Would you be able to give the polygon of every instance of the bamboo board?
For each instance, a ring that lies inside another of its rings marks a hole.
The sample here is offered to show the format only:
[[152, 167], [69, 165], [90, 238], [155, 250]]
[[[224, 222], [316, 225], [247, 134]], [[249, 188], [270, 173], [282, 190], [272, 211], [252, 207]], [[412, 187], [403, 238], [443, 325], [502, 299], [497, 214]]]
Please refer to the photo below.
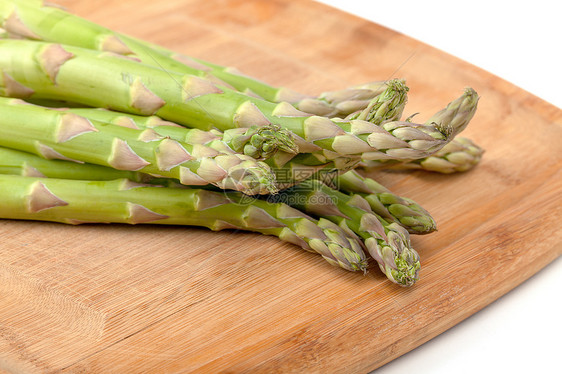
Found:
[[420, 112], [419, 118], [430, 115], [472, 85], [482, 97], [478, 112], [465, 134], [487, 149], [482, 163], [471, 172], [447, 176], [420, 172], [371, 174], [395, 192], [413, 198], [435, 215], [440, 231], [427, 236], [414, 236], [412, 242], [422, 257], [421, 281], [412, 288], [404, 289], [391, 284], [375, 268], [365, 276], [334, 268], [318, 257], [271, 237], [232, 231], [218, 233], [196, 228], [108, 225], [68, 226], [57, 224], [0, 220], [0, 371], [34, 373], [56, 372], [121, 373], [129, 372], [332, 373], [366, 372], [386, 363], [445, 331], [520, 284], [562, 253], [562, 239], [559, 228], [543, 224], [546, 216], [552, 222], [562, 221], [562, 151], [562, 111], [503, 80], [440, 51], [382, 27], [313, 2], [290, 0], [170, 0], [163, 2], [141, 0], [56, 1], [70, 11], [111, 28], [223, 65], [230, 65], [269, 82], [311, 94], [369, 81], [398, 77], [405, 77], [411, 90], [407, 113]]

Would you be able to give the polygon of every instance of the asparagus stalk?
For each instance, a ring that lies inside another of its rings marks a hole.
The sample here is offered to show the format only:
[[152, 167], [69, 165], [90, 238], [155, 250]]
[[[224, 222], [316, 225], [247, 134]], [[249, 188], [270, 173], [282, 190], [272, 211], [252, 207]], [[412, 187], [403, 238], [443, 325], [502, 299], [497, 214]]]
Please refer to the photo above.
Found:
[[289, 102], [301, 111], [322, 116], [338, 116], [343, 117], [366, 107], [370, 100], [382, 92], [384, 86], [379, 82], [341, 90], [322, 93], [317, 97], [302, 94], [285, 87], [273, 87], [261, 81], [243, 74], [234, 68], [221, 66], [170, 51], [159, 46], [118, 33], [57, 8], [43, 6], [40, 1], [33, 4], [22, 1], [3, 0], [0, 4], [0, 25], [13, 34], [22, 37], [71, 45], [91, 49], [113, 52], [136, 57], [144, 63], [169, 71], [205, 77], [243, 92], [273, 102]]
[[[288, 188], [305, 180], [311, 178], [323, 180], [324, 179], [350, 170], [359, 165], [360, 159], [352, 157], [346, 158], [342, 157], [332, 160], [326, 159], [323, 155], [314, 153], [308, 154], [299, 154], [288, 162], [279, 167], [273, 167], [277, 185], [280, 190]], [[267, 162], [271, 165], [272, 158]]]
[[325, 218], [337, 224], [347, 232], [356, 234], [363, 239], [368, 251], [377, 262], [385, 275], [393, 282], [403, 286], [412, 286], [419, 277], [420, 263], [420, 257], [411, 246], [408, 232], [400, 225], [388, 222], [371, 210], [367, 201], [358, 195], [351, 196], [331, 188], [317, 180], [308, 180], [267, 199], [269, 200], [280, 201], [315, 216]]
[[[268, 160], [268, 164], [274, 166], [278, 176], [281, 188], [288, 187], [283, 182], [288, 180], [294, 182], [295, 180], [280, 177], [280, 174], [294, 176], [306, 169], [309, 177], [320, 173], [329, 173], [333, 171], [343, 173], [357, 166], [360, 161], [363, 166], [370, 167], [385, 168], [433, 155], [452, 140], [449, 135], [455, 131], [445, 123], [441, 126], [416, 124], [408, 121], [391, 120], [380, 124], [369, 136], [369, 142], [380, 150], [361, 153], [362, 160], [352, 156], [344, 158], [339, 155], [333, 156], [333, 153], [327, 152], [320, 153], [316, 152], [291, 158], [289, 163], [283, 152], [279, 152]], [[306, 166], [315, 166], [308, 170]]]
[[[276, 176], [276, 183], [279, 189], [287, 188], [305, 179], [312, 177], [318, 178], [327, 173], [341, 173], [356, 167], [361, 159], [357, 157], [337, 157], [331, 161], [320, 152], [300, 154], [292, 158], [287, 162], [285, 158], [295, 152], [296, 146], [292, 141], [291, 134], [282, 129], [277, 131], [273, 125], [265, 126], [257, 128], [257, 133], [253, 137], [259, 139], [255, 141], [248, 136], [256, 132], [256, 128], [248, 129], [233, 129], [227, 130], [223, 133], [217, 130], [204, 131], [197, 129], [190, 129], [162, 119], [156, 116], [140, 116], [98, 108], [70, 107], [63, 110], [71, 112], [92, 120], [98, 120], [126, 127], [141, 129], [151, 128], [160, 135], [173, 139], [190, 143], [203, 144], [219, 150], [224, 148], [223, 142], [227, 143], [232, 149], [238, 150], [242, 148], [238, 144], [250, 143], [243, 148], [245, 154], [255, 157], [259, 156], [253, 151], [257, 147], [262, 157], [267, 159]], [[268, 143], [262, 140], [267, 138], [261, 134], [260, 130], [265, 130], [275, 136], [272, 142], [280, 152], [280, 157], [270, 156], [267, 152]], [[41, 101], [42, 104], [58, 104]], [[254, 146], [257, 142], [260, 146]], [[381, 111], [380, 116], [384, 115]], [[247, 151], [249, 147], [251, 152]]]
[[[344, 171], [356, 166], [359, 161], [358, 156], [352, 157], [344, 157], [333, 152], [315, 152], [297, 156], [292, 159], [297, 147], [292, 140], [292, 133], [273, 125], [265, 125], [265, 126], [244, 131], [240, 129], [225, 130], [223, 140], [227, 140], [232, 148], [238, 151], [247, 150], [243, 153], [256, 157], [267, 151], [266, 158], [273, 158], [269, 163], [278, 173], [278, 181], [285, 181], [286, 186], [303, 179], [296, 178], [294, 171], [287, 174], [287, 170], [298, 170], [298, 174], [306, 170], [316, 171], [319, 165], [325, 168], [333, 168]], [[195, 132], [196, 128], [189, 130], [173, 127], [174, 123], [164, 121], [156, 116], [139, 116], [121, 113], [120, 115], [113, 111], [87, 108], [71, 108], [70, 111], [92, 119], [96, 119], [131, 127], [153, 127], [161, 136], [168, 136], [177, 140], [188, 140], [194, 137], [181, 134]], [[400, 118], [406, 102], [408, 88], [402, 80], [393, 80], [384, 84], [387, 88], [373, 100], [373, 105], [367, 109], [366, 115], [371, 122], [376, 124], [393, 120]], [[277, 150], [281, 151], [277, 158], [269, 157], [279, 151]], [[202, 136], [198, 131], [197, 137]], [[160, 125], [173, 125], [164, 127]], [[290, 174], [291, 178], [285, 178]], [[268, 138], [273, 138], [269, 142]], [[250, 145], [245, 145], [249, 141]]]
[[174, 178], [186, 185], [213, 185], [220, 188], [237, 190], [249, 194], [264, 194], [276, 191], [273, 173], [267, 164], [244, 155], [220, 152], [204, 145], [184, 143], [160, 136], [151, 130], [139, 130], [117, 126], [84, 118], [75, 114], [29, 104], [17, 99], [0, 98], [0, 146], [16, 149], [32, 153], [47, 159], [62, 159], [111, 167], [118, 170], [139, 171], [161, 177]]
[[[407, 88], [402, 81], [395, 80], [389, 83], [387, 89], [366, 110], [372, 123], [378, 123], [379, 127], [391, 130], [396, 137], [408, 140], [415, 144], [414, 148], [388, 149], [384, 152], [364, 152], [362, 163], [368, 167], [402, 167], [411, 168], [424, 166], [438, 168], [437, 164], [451, 166], [453, 159], [458, 161], [460, 170], [462, 162], [478, 161], [477, 156], [478, 150], [473, 147], [474, 160], [460, 152], [461, 145], [456, 142], [443, 152], [439, 151], [455, 138], [450, 138], [465, 128], [475, 113], [479, 97], [473, 89], [467, 88], [460, 97], [454, 100], [432, 117], [423, 126], [407, 121], [399, 121], [405, 105]], [[411, 200], [396, 196], [382, 186], [373, 187], [374, 191], [385, 194], [369, 198], [384, 201], [388, 208], [384, 208], [379, 202], [373, 209], [387, 219], [400, 222], [412, 233], [420, 234], [432, 232], [436, 229], [434, 220], [427, 211]], [[327, 175], [334, 177], [350, 170], [358, 165], [357, 158], [338, 159], [336, 164], [319, 154], [308, 154], [305, 159], [300, 155], [293, 159], [284, 167], [274, 163], [280, 188], [286, 188], [292, 185], [291, 181], [300, 181], [294, 176], [305, 171], [308, 177], [318, 178]], [[450, 153], [451, 161], [446, 163], [435, 159]], [[379, 147], [385, 147], [384, 142], [389, 139], [381, 135]], [[422, 154], [429, 154], [437, 156], [422, 158]], [[371, 133], [372, 143], [377, 142]], [[314, 168], [306, 168], [314, 164]], [[345, 184], [345, 180], [338, 182]], [[354, 178], [359, 178], [358, 173]]]
[[39, 178], [10, 175], [0, 175], [0, 195], [4, 197], [0, 210], [0, 218], [48, 221], [71, 224], [90, 223], [115, 223], [183, 225], [206, 227], [213, 230], [238, 229], [276, 236], [283, 240], [300, 246], [306, 250], [320, 254], [331, 264], [352, 271], [365, 271], [364, 253], [359, 242], [345, 234], [338, 226], [326, 220], [315, 220], [294, 209], [282, 204], [275, 204], [255, 199], [251, 204], [246, 204], [244, 195], [236, 192], [223, 193], [197, 189], [158, 187], [136, 183], [126, 179], [106, 181], [70, 180], [50, 178]]
[[[266, 159], [275, 174], [276, 183], [279, 189], [287, 188], [322, 171], [331, 170], [341, 172], [348, 170], [358, 165], [360, 160], [358, 157], [338, 157], [332, 160], [327, 159], [322, 153], [309, 153], [292, 156], [297, 147], [292, 141], [291, 134], [283, 129], [277, 129], [275, 125], [269, 125], [247, 129], [233, 129], [227, 130], [223, 133], [217, 130], [204, 131], [197, 129], [190, 129], [162, 119], [156, 116], [140, 116], [98, 108], [68, 108], [67, 111], [77, 114], [92, 120], [98, 120], [126, 127], [141, 129], [151, 128], [160, 135], [173, 139], [190, 143], [203, 144], [219, 150], [224, 148], [224, 143], [234, 150], [256, 158], [260, 157]], [[280, 157], [274, 157], [278, 150]], [[287, 156], [291, 158], [287, 163], [286, 158]], [[270, 151], [276, 146], [275, 152]], [[272, 140], [268, 141], [270, 135]]]
[[[282, 152], [277, 155], [280, 157], [273, 157], [269, 160], [269, 164], [274, 167], [278, 184], [281, 189], [289, 187], [300, 181], [310, 178], [323, 178], [328, 174], [339, 173], [343, 173], [357, 166], [360, 161], [359, 157], [343, 157], [338, 155], [333, 159], [333, 154], [316, 152], [314, 153], [300, 154], [293, 158], [287, 163]], [[357, 114], [373, 123], [378, 124], [399, 119], [402, 114], [407, 98], [406, 94], [408, 89], [403, 80], [393, 80], [386, 83], [387, 88], [378, 96], [373, 100], [373, 104], [368, 107], [364, 113]]]
[[[415, 139], [410, 142], [415, 143], [412, 149], [405, 149], [395, 150], [401, 154], [390, 153], [395, 157], [391, 159], [385, 155], [373, 152], [368, 152], [363, 154], [363, 162], [365, 166], [373, 168], [378, 168], [418, 159], [428, 157], [440, 150], [454, 138], [454, 137], [465, 129], [473, 117], [476, 111], [479, 97], [474, 89], [467, 87], [461, 95], [431, 117], [422, 125], [418, 125], [411, 123], [409, 119], [405, 121], [398, 121], [383, 123], [381, 126], [395, 134], [397, 130], [405, 132], [395, 136], [407, 139], [409, 134]], [[411, 125], [404, 128], [399, 127], [407, 122]], [[427, 134], [425, 140], [419, 132], [420, 132]], [[439, 139], [439, 134], [443, 135], [443, 138]], [[420, 153], [419, 149], [425, 150]]]
[[325, 117], [313, 116], [298, 111], [287, 103], [272, 103], [247, 96], [198, 77], [177, 75], [111, 55], [75, 47], [21, 40], [1, 40], [0, 45], [0, 67], [3, 71], [0, 94], [6, 96], [55, 99], [76, 102], [95, 107], [109, 108], [134, 114], [149, 115], [155, 114], [166, 120], [206, 130], [216, 127], [220, 130], [239, 127], [261, 126], [274, 123], [292, 132], [301, 153], [322, 151], [331, 158], [368, 153], [375, 153], [384, 159], [409, 158], [413, 153], [420, 158], [433, 153], [447, 143], [448, 136], [432, 125], [423, 126], [405, 122], [391, 122], [378, 126], [364, 120], [336, 121]]
[[258, 127], [229, 129], [223, 132], [211, 129], [207, 131], [181, 126], [173, 122], [166, 121], [157, 116], [143, 116], [109, 110], [102, 108], [71, 107], [58, 110], [74, 113], [89, 119], [137, 129], [153, 129], [158, 135], [182, 142], [193, 144], [203, 144], [215, 149], [228, 152], [232, 151], [243, 154], [259, 160], [267, 159], [273, 156], [276, 152], [280, 151], [290, 154], [298, 154], [298, 148], [293, 140], [292, 133], [273, 124]]
[[[339, 90], [323, 92], [316, 97], [300, 95], [306, 97], [297, 101], [290, 99], [290, 95], [287, 101], [294, 105], [298, 109], [305, 112], [317, 115], [329, 117], [346, 117], [354, 113], [365, 110], [371, 102], [371, 101], [385, 91], [387, 82], [383, 81], [376, 81], [368, 83], [354, 86]], [[278, 94], [268, 100], [278, 102], [283, 95]], [[286, 92], [287, 88], [282, 87], [274, 89], [279, 93]], [[300, 94], [293, 94], [294, 97], [298, 98]]]
[[470, 139], [461, 137], [457, 137], [434, 154], [426, 158], [398, 164], [392, 168], [418, 170], [422, 170], [447, 174], [468, 171], [477, 165], [481, 160], [484, 150]]
[[[314, 232], [316, 236], [324, 238], [314, 230], [308, 227], [310, 223], [305, 222], [308, 217], [281, 204], [270, 204], [230, 192], [225, 192], [221, 195], [217, 193], [209, 196], [216, 200], [220, 196], [226, 197], [233, 204], [247, 207], [253, 205], [260, 207], [265, 204], [265, 211], [292, 229], [296, 230], [296, 234], [287, 233], [283, 230], [272, 234], [280, 236], [284, 240], [292, 242], [310, 251], [319, 251], [333, 264], [351, 270], [365, 270], [367, 265], [361, 242], [353, 236], [348, 237], [341, 230], [325, 220], [318, 221], [309, 219], [313, 223], [319, 225], [326, 236], [336, 243], [325, 243], [328, 249], [316, 241], [309, 245], [310, 240], [306, 236], [308, 231]], [[118, 179], [142, 183], [159, 184], [163, 180], [152, 178], [144, 173], [112, 169], [107, 167], [84, 163], [80, 164], [63, 160], [46, 160], [32, 154], [6, 148], [0, 147], [0, 175], [16, 175], [28, 177], [76, 180], [110, 181]], [[278, 213], [293, 218], [294, 227], [283, 221], [284, 217], [278, 217]], [[193, 225], [193, 221], [186, 221], [182, 224]], [[178, 203], [179, 200], [172, 199], [171, 204]], [[304, 235], [299, 241], [294, 237]], [[303, 218], [299, 224], [299, 217]], [[243, 230], [248, 228], [240, 226]], [[217, 220], [222, 219], [218, 215]], [[233, 222], [225, 219], [225, 222]], [[159, 221], [155, 223], [163, 223]]]
[[70, 161], [53, 159], [49, 160], [40, 157], [34, 154], [4, 147], [0, 147], [0, 174], [7, 175], [16, 175], [32, 177], [42, 177], [66, 179], [101, 180], [110, 180], [124, 178], [141, 183], [147, 182], [153, 178], [146, 174], [137, 171], [119, 170], [99, 165], [84, 163], [78, 163]]
[[336, 177], [335, 184], [339, 190], [348, 194], [360, 196], [366, 200], [373, 211], [389, 222], [397, 223], [402, 226], [411, 234], [425, 234], [430, 233], [436, 230], [436, 224], [430, 213], [414, 201], [408, 198], [399, 196], [393, 193], [381, 184], [370, 178], [364, 177], [355, 170], [351, 170]]

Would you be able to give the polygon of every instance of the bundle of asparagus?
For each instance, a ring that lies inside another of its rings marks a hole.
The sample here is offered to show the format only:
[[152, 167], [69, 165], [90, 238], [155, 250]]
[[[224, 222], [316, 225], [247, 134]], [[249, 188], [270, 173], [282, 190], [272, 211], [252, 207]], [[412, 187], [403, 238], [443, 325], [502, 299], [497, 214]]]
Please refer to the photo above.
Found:
[[403, 80], [379, 81], [312, 96], [301, 94], [287, 88], [274, 87], [229, 68], [170, 51], [158, 46], [118, 33], [39, 1], [0, 0], [0, 105], [0, 195], [5, 197], [0, 205], [0, 218], [39, 220], [76, 224], [87, 222], [114, 222], [136, 224], [165, 224], [203, 226], [215, 230], [232, 228], [272, 235], [320, 255], [331, 264], [353, 271], [368, 271], [367, 252], [392, 283], [410, 287], [419, 278], [420, 258], [409, 239], [411, 234], [428, 234], [436, 229], [435, 221], [425, 209], [410, 199], [396, 195], [372, 179], [361, 176], [357, 167], [395, 168], [446, 172], [467, 171], [479, 161], [483, 151], [468, 139], [455, 137], [467, 127], [475, 112], [479, 96], [470, 88], [422, 124], [402, 118], [409, 90]]

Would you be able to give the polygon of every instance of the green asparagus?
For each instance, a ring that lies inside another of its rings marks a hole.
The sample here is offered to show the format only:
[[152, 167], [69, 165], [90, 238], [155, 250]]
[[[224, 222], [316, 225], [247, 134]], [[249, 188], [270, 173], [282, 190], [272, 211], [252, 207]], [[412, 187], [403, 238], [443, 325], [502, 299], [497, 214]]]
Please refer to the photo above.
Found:
[[153, 175], [174, 178], [186, 185], [213, 185], [220, 188], [237, 190], [249, 194], [266, 194], [276, 191], [273, 173], [267, 164], [244, 155], [220, 152], [204, 145], [184, 143], [160, 136], [152, 130], [137, 130], [87, 119], [75, 114], [29, 104], [17, 99], [0, 98], [0, 146], [11, 148], [33, 153], [47, 159], [62, 159], [97, 164], [121, 170], [138, 171]]
[[429, 155], [449, 142], [447, 135], [442, 133], [442, 129], [429, 125], [422, 126], [406, 122], [389, 122], [379, 126], [363, 120], [340, 121], [299, 112], [287, 103], [272, 103], [250, 97], [195, 76], [174, 76], [170, 73], [113, 55], [79, 48], [24, 40], [0, 40], [0, 67], [3, 71], [0, 84], [0, 96], [42, 98], [73, 101], [96, 107], [109, 108], [134, 114], [149, 115], [156, 114], [164, 119], [184, 125], [208, 130], [215, 127], [221, 130], [237, 127], [261, 126], [274, 123], [292, 132], [301, 153], [322, 151], [333, 159], [338, 156], [361, 155], [372, 153], [384, 159], [409, 158], [413, 153], [419, 158]]
[[325, 219], [315, 220], [284, 204], [276, 204], [254, 199], [250, 205], [246, 204], [244, 195], [236, 192], [216, 192], [198, 189], [159, 187], [137, 183], [126, 179], [106, 181], [97, 181], [26, 177], [13, 175], [0, 175], [0, 196], [4, 196], [0, 208], [0, 218], [50, 221], [70, 224], [95, 223], [159, 224], [201, 226], [214, 230], [235, 229], [258, 232], [267, 235], [274, 235], [285, 241], [298, 245], [306, 250], [318, 253], [331, 264], [352, 271], [365, 271], [365, 256], [360, 243], [348, 235], [336, 225]]
[[414, 201], [408, 198], [398, 196], [371, 178], [364, 177], [355, 170], [337, 176], [334, 182], [338, 189], [349, 194], [361, 196], [367, 201], [373, 211], [387, 221], [397, 223], [404, 227], [410, 234], [425, 234], [430, 233], [436, 230], [436, 223], [430, 213]]
[[481, 160], [484, 150], [470, 139], [461, 137], [457, 137], [434, 154], [426, 158], [398, 164], [392, 168], [430, 171], [446, 174], [468, 171], [477, 165]]
[[16, 175], [34, 177], [44, 177], [66, 179], [73, 179], [110, 180], [124, 178], [137, 182], [146, 182], [153, 178], [148, 175], [137, 171], [119, 170], [94, 164], [80, 163], [64, 160], [48, 160], [30, 153], [4, 147], [0, 147], [0, 174]]
[[328, 219], [337, 224], [347, 232], [356, 234], [363, 239], [368, 251], [377, 262], [385, 275], [393, 282], [403, 286], [412, 286], [419, 277], [420, 263], [420, 258], [418, 254], [411, 246], [408, 232], [401, 226], [395, 223], [389, 223], [370, 209], [368, 202], [358, 195], [351, 196], [331, 188], [317, 180], [308, 180], [268, 198], [268, 200], [283, 202], [298, 209], [302, 210], [314, 216]]
[[[375, 81], [346, 88], [341, 90], [329, 91], [321, 93], [315, 97], [308, 97], [302, 94], [305, 98], [297, 101], [288, 99], [287, 101], [293, 104], [299, 110], [317, 115], [329, 117], [337, 117], [344, 118], [354, 113], [362, 111], [379, 95], [386, 89], [386, 81]], [[270, 98], [270, 101], [278, 102], [284, 96], [280, 95]], [[288, 88], [276, 88], [277, 92], [285, 92]], [[295, 97], [299, 97], [298, 93]]]
[[309, 96], [281, 87], [274, 87], [229, 68], [180, 54], [153, 44], [118, 33], [37, 0], [0, 0], [0, 97], [0, 146], [0, 218], [43, 220], [73, 224], [103, 222], [164, 224], [201, 226], [216, 230], [233, 228], [273, 235], [323, 256], [329, 263], [352, 271], [366, 271], [368, 261], [362, 249], [366, 249], [391, 281], [406, 287], [417, 282], [421, 258], [411, 246], [409, 234], [424, 234], [436, 231], [436, 223], [429, 213], [413, 200], [396, 195], [380, 184], [356, 172], [355, 167], [415, 169], [447, 173], [468, 170], [479, 162], [484, 151], [468, 139], [458, 137], [474, 116], [479, 98], [471, 87], [423, 123], [413, 123], [412, 116], [402, 121], [408, 89], [403, 80], [377, 82]]
[[[281, 129], [278, 132], [272, 124], [264, 127], [259, 127], [255, 136], [262, 145], [258, 147], [260, 155], [268, 161], [276, 176], [276, 183], [279, 189], [287, 188], [322, 171], [331, 170], [339, 172], [344, 172], [358, 165], [360, 158], [356, 157], [340, 157], [330, 160], [321, 153], [304, 153], [293, 157], [292, 153], [298, 148], [291, 141], [291, 134]], [[204, 131], [197, 129], [190, 129], [162, 119], [156, 116], [141, 116], [112, 111], [99, 108], [70, 108], [65, 110], [93, 120], [99, 120], [126, 127], [139, 129], [150, 128], [155, 130], [159, 135], [169, 137], [176, 140], [191, 143], [204, 144], [218, 150], [225, 148], [223, 142], [228, 144], [232, 149], [243, 148], [236, 144], [250, 143], [241, 150], [247, 150], [243, 153], [257, 158], [253, 140], [248, 136], [253, 134], [256, 128], [248, 129], [233, 129], [227, 130], [223, 133], [217, 130]], [[262, 142], [262, 138], [266, 140], [269, 132], [275, 137], [273, 141], [279, 151], [279, 155], [268, 154], [266, 150], [267, 142]], [[264, 137], [261, 130], [268, 130]], [[290, 160], [286, 162], [287, 155]], [[247, 148], [252, 148], [248, 152]]]
[[164, 120], [157, 116], [143, 116], [113, 111], [101, 108], [69, 107], [58, 110], [74, 113], [89, 119], [137, 129], [153, 129], [158, 135], [182, 142], [193, 144], [202, 144], [218, 150], [228, 152], [232, 151], [250, 156], [255, 159], [262, 160], [272, 157], [276, 152], [280, 151], [290, 154], [298, 154], [298, 148], [294, 142], [290, 132], [272, 124], [259, 127], [230, 129], [223, 132], [216, 130], [207, 131], [181, 126], [175, 123]]
[[[466, 128], [476, 112], [479, 96], [473, 88], [466, 88], [461, 96], [451, 102], [444, 108], [432, 116], [423, 124], [416, 125], [409, 120], [403, 121], [397, 121], [384, 123], [380, 126], [391, 132], [398, 138], [411, 140], [412, 149], [400, 149], [389, 151], [384, 154], [377, 152], [368, 152], [363, 154], [363, 161], [365, 166], [373, 168], [385, 167], [399, 163], [428, 157], [440, 150]], [[411, 124], [405, 127], [401, 127], [407, 123]]]
[[[268, 163], [273, 166], [278, 184], [281, 189], [289, 187], [307, 178], [317, 178], [323, 175], [334, 173], [343, 173], [357, 166], [360, 161], [360, 157], [343, 157], [332, 152], [312, 152], [314, 153], [300, 154], [286, 162], [284, 158], [284, 154], [280, 153], [270, 159]], [[386, 83], [387, 88], [378, 96], [373, 101], [373, 105], [368, 107], [365, 112], [365, 118], [369, 119], [370, 123], [377, 124], [394, 120], [400, 118], [406, 101], [408, 88], [402, 80], [393, 80]]]
[[[121, 170], [117, 170], [102, 166], [84, 163], [76, 163], [64, 160], [46, 160], [30, 153], [0, 147], [0, 175], [16, 175], [30, 177], [76, 180], [109, 181], [117, 179], [126, 179], [132, 182], [157, 185], [167, 181], [160, 178], [153, 178], [145, 173]], [[330, 235], [332, 239], [355, 252], [356, 261], [352, 260], [354, 255], [343, 249], [339, 255], [337, 246], [329, 247], [337, 254], [333, 256], [332, 262], [337, 259], [338, 264], [342, 262], [344, 268], [358, 267], [354, 270], [365, 270], [368, 262], [364, 257], [364, 253], [358, 248], [362, 243], [352, 236], [346, 239], [351, 243], [347, 244], [337, 228], [334, 233], [330, 233], [332, 224], [322, 221], [320, 224], [326, 233]], [[245, 198], [229, 192], [224, 195], [234, 203], [243, 205], [254, 204], [254, 199]], [[340, 255], [352, 261], [348, 265]], [[318, 248], [324, 249], [317, 244]], [[258, 205], [264, 203], [260, 201]], [[304, 248], [309, 248], [300, 244]]]
[[133, 56], [146, 64], [155, 66], [167, 71], [200, 76], [217, 82], [224, 86], [229, 86], [247, 94], [273, 102], [289, 102], [301, 111], [322, 116], [345, 116], [365, 108], [372, 99], [384, 90], [384, 82], [375, 82], [346, 89], [322, 93], [317, 97], [302, 94], [285, 87], [273, 87], [263, 82], [243, 74], [234, 68], [221, 66], [170, 51], [159, 46], [115, 32], [58, 8], [48, 7], [41, 0], [32, 4], [28, 1], [0, 0], [0, 25], [16, 36], [58, 43]]

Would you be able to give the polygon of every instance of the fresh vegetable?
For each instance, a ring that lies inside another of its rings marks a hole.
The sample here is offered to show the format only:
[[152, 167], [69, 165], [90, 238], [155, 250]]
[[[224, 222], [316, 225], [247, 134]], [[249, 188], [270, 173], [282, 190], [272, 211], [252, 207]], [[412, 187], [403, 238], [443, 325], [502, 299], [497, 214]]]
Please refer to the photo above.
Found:
[[[172, 122], [163, 120], [156, 116], [143, 116], [109, 110], [101, 108], [81, 107], [71, 107], [69, 108], [58, 108], [59, 111], [71, 112], [92, 120], [104, 122], [140, 130], [151, 129], [161, 136], [185, 143], [207, 145], [214, 149], [244, 154], [259, 160], [268, 159], [278, 152], [284, 152], [290, 154], [298, 154], [298, 148], [294, 142], [290, 132], [272, 124], [259, 127], [230, 129], [223, 132], [216, 130], [205, 131], [194, 128], [187, 128]], [[52, 103], [42, 101], [47, 105]]]
[[[426, 157], [444, 146], [458, 130], [458, 121], [436, 125], [419, 125], [404, 121], [391, 121], [378, 126], [367, 121], [359, 120], [344, 121], [309, 115], [298, 111], [285, 103], [273, 103], [251, 97], [195, 76], [177, 75], [110, 54], [74, 47], [24, 40], [0, 40], [0, 69], [4, 70], [0, 87], [0, 95], [21, 98], [66, 100], [91, 106], [113, 109], [133, 114], [154, 115], [176, 123], [205, 130], [216, 128], [222, 131], [238, 127], [264, 126], [273, 123], [291, 131], [301, 153], [323, 151], [325, 156], [332, 159], [342, 156], [356, 155], [368, 159], [408, 159]], [[86, 68], [91, 74], [82, 74]]]
[[399, 196], [393, 193], [385, 187], [371, 178], [364, 177], [355, 170], [337, 176], [334, 183], [339, 190], [349, 194], [360, 196], [367, 202], [373, 211], [387, 221], [397, 223], [404, 227], [407, 231], [413, 234], [425, 234], [430, 233], [436, 230], [436, 224], [430, 213], [414, 201], [408, 198]]
[[191, 225], [218, 230], [232, 228], [272, 235], [323, 256], [329, 263], [351, 271], [367, 271], [366, 250], [392, 282], [411, 287], [419, 278], [420, 260], [409, 235], [435, 232], [436, 224], [429, 212], [413, 200], [395, 194], [372, 178], [364, 177], [356, 169], [363, 166], [370, 177], [374, 169], [426, 170], [447, 173], [469, 170], [480, 161], [483, 150], [469, 139], [457, 137], [473, 118], [480, 97], [471, 87], [428, 119], [416, 124], [413, 114], [403, 120], [409, 89], [401, 78], [375, 82], [309, 96], [281, 87], [274, 87], [231, 68], [194, 58], [116, 32], [36, 0], [0, 0], [0, 197], [0, 218], [45, 220], [64, 223], [103, 222]]
[[85, 48], [131, 56], [148, 65], [152, 65], [167, 71], [198, 76], [262, 99], [273, 102], [288, 102], [303, 112], [321, 116], [336, 117], [344, 117], [354, 112], [364, 109], [372, 99], [385, 90], [384, 82], [375, 82], [320, 94], [316, 97], [299, 93], [286, 87], [273, 87], [264, 82], [243, 74], [233, 67], [225, 67], [168, 50], [160, 46], [119, 33], [55, 7], [49, 6], [42, 1], [0, 0], [0, 25], [11, 33], [19, 37], [71, 45]]
[[[400, 155], [392, 154], [394, 159], [385, 158], [379, 153], [368, 152], [363, 154], [363, 160], [365, 165], [372, 168], [385, 167], [428, 157], [436, 153], [452, 140], [467, 127], [476, 112], [479, 99], [478, 95], [474, 89], [467, 87], [461, 96], [447, 104], [448, 105], [429, 118], [423, 125], [419, 125], [418, 129], [430, 135], [424, 139], [416, 132], [415, 139], [410, 143], [415, 143], [411, 150], [398, 150]], [[386, 128], [395, 126], [393, 122], [381, 125]], [[438, 141], [439, 134], [443, 134], [443, 138], [447, 141]], [[422, 148], [426, 150], [425, 154], [416, 150]], [[406, 132], [414, 132], [408, 128], [401, 130]], [[407, 133], [401, 136], [407, 138]], [[433, 132], [437, 130], [437, 135]]]
[[284, 204], [253, 200], [251, 204], [246, 204], [244, 195], [236, 192], [216, 192], [199, 189], [172, 188], [141, 184], [125, 179], [106, 181], [97, 181], [26, 177], [14, 175], [0, 175], [0, 195], [4, 197], [0, 212], [1, 218], [50, 221], [71, 224], [94, 223], [162, 224], [200, 226], [213, 230], [234, 229], [257, 232], [267, 235], [274, 235], [285, 241], [298, 245], [309, 251], [319, 253], [330, 263], [351, 271], [364, 271], [366, 263], [362, 245], [344, 232], [336, 225], [325, 219], [315, 220]]
[[392, 168], [402, 169], [422, 170], [447, 174], [467, 171], [471, 169], [479, 163], [483, 155], [484, 151], [481, 147], [468, 138], [460, 137], [456, 137], [441, 149], [432, 155], [425, 158], [397, 164]]
[[376, 260], [384, 274], [393, 282], [403, 286], [411, 286], [418, 280], [420, 267], [420, 258], [418, 254], [411, 246], [409, 234], [403, 227], [398, 224], [388, 222], [372, 211], [367, 201], [359, 195], [351, 196], [331, 188], [320, 181], [311, 179], [297, 185], [274, 196], [275, 201], [280, 201], [306, 212], [314, 216], [328, 219], [337, 224], [343, 229], [356, 234], [364, 241], [369, 253]]
[[205, 145], [184, 143], [162, 137], [151, 129], [139, 130], [86, 119], [73, 113], [28, 104], [18, 99], [0, 98], [0, 146], [30, 152], [47, 159], [60, 159], [97, 164], [120, 170], [139, 171], [153, 175], [174, 178], [186, 185], [213, 185], [221, 188], [237, 190], [250, 194], [263, 194], [277, 191], [274, 176], [267, 164], [245, 155], [217, 150]]
[[66, 179], [101, 180], [126, 179], [137, 182], [146, 182], [155, 178], [138, 171], [119, 170], [109, 167], [86, 163], [77, 163], [72, 161], [56, 159], [46, 159], [30, 153], [9, 148], [0, 147], [0, 174], [36, 177]]

